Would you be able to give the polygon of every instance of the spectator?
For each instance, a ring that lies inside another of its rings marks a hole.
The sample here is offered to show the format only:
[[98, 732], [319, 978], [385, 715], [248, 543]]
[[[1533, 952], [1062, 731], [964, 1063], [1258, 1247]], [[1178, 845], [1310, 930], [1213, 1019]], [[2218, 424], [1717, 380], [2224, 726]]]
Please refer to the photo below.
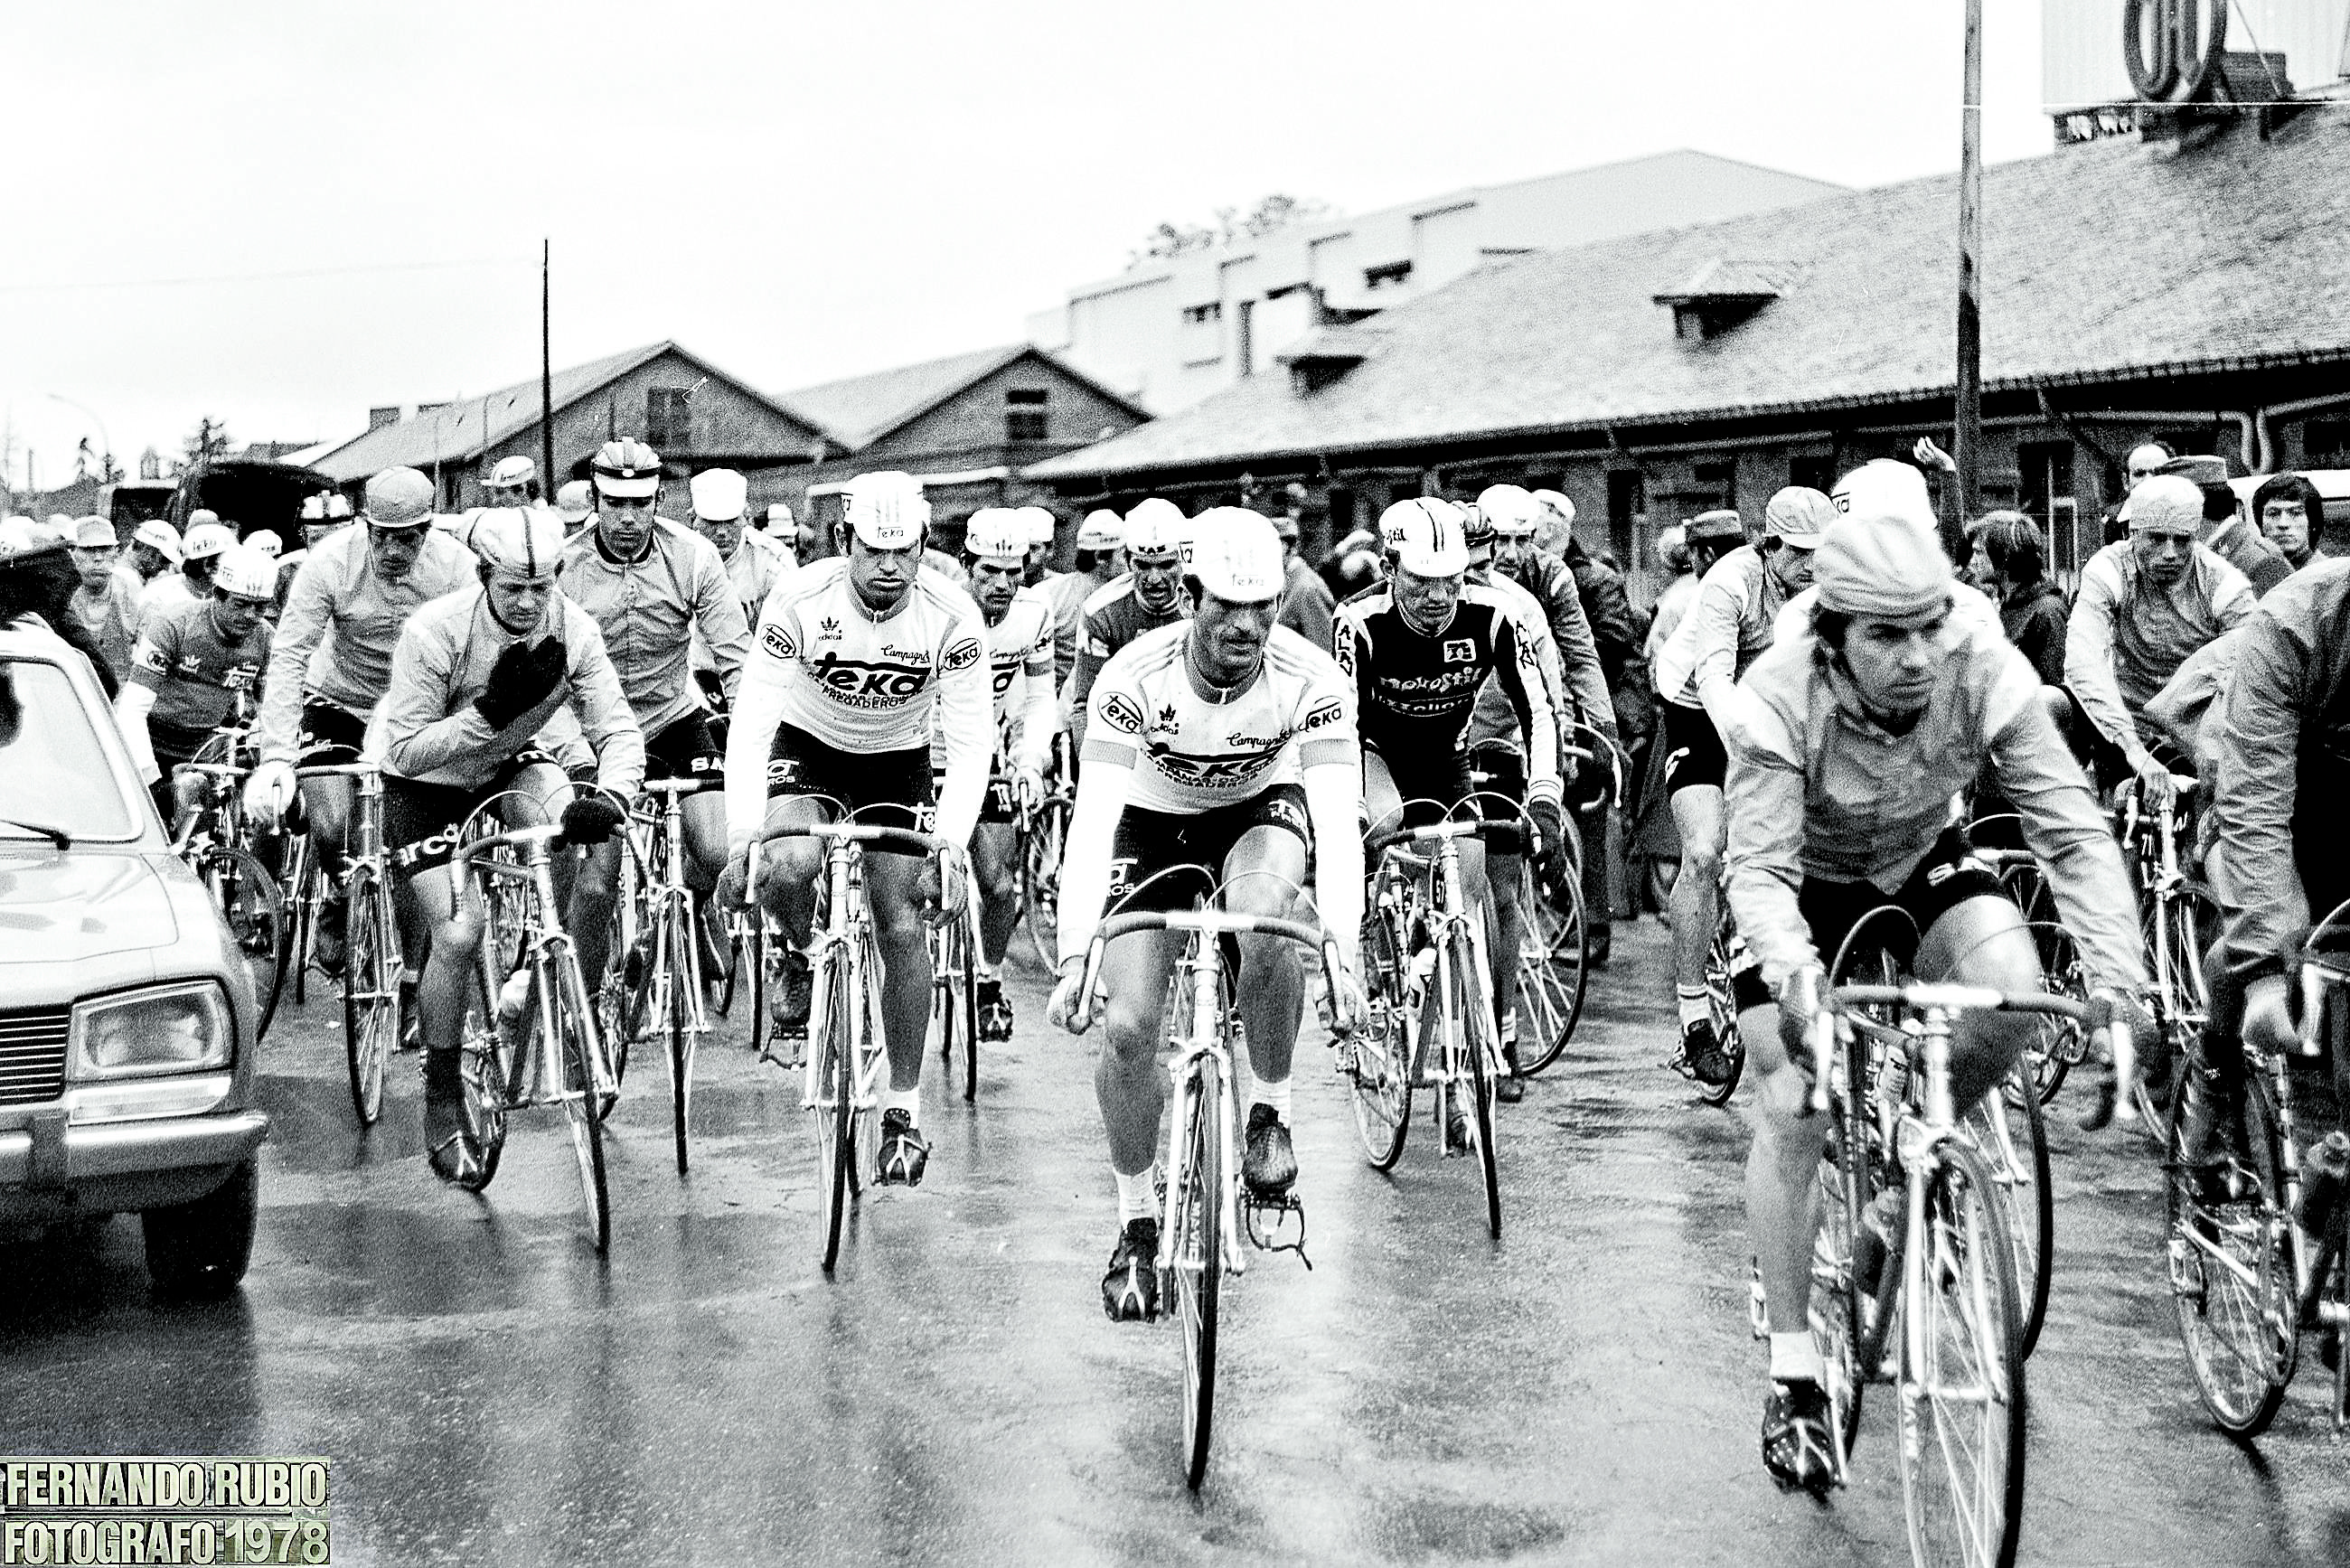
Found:
[[1289, 627], [1316, 649], [1326, 649], [1331, 646], [1336, 597], [1319, 576], [1299, 556], [1301, 524], [1295, 505], [1290, 513], [1273, 522], [1283, 548], [1286, 576], [1279, 623]]
[[2124, 462], [2123, 502], [2107, 508], [2103, 518], [2103, 543], [2111, 544], [2127, 536], [2126, 497], [2139, 483], [2163, 472], [2163, 466], [2175, 457], [2175, 451], [2166, 442], [2158, 440], [2142, 443], [2132, 449]]
[[1967, 573], [1976, 586], [1997, 602], [2006, 637], [2032, 665], [2045, 685], [2062, 685], [2068, 607], [2062, 590], [2044, 576], [2045, 545], [2037, 524], [2022, 512], [2002, 510], [1989, 513], [1970, 524], [1966, 533], [1971, 547]]
[[2225, 462], [2215, 456], [2192, 455], [2175, 458], [2164, 465], [2162, 472], [2189, 479], [2201, 489], [2203, 526], [2199, 542], [2237, 568], [2251, 583], [2256, 597], [2263, 596], [2292, 574], [2293, 566], [2278, 550], [2242, 520], [2241, 504], [2229, 482]]
[[1321, 576], [1336, 602], [1342, 602], [1381, 581], [1384, 568], [1378, 535], [1368, 530], [1354, 530], [1336, 545], [1321, 567]]
[[2295, 571], [2327, 555], [2321, 544], [2325, 517], [2324, 504], [2314, 485], [2300, 473], [2285, 473], [2269, 477], [2253, 493], [2249, 509], [2262, 535], [2275, 546]]
[[138, 618], [138, 592], [118, 566], [119, 545], [114, 525], [102, 517], [92, 515], [78, 519], [69, 553], [79, 580], [70, 604], [117, 682], [127, 678]]

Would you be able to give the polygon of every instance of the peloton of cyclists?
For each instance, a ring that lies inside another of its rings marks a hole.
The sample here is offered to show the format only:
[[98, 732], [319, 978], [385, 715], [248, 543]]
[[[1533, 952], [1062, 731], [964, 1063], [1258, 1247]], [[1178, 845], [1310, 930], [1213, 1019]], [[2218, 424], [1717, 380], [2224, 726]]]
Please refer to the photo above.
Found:
[[1092, 685], [1109, 659], [1142, 634], [1189, 618], [1191, 604], [1181, 585], [1184, 560], [1191, 526], [1176, 504], [1157, 496], [1139, 502], [1126, 516], [1123, 532], [1127, 571], [1087, 597], [1083, 608], [1083, 628], [1064, 697], [1070, 732], [1081, 755], [1087, 730]]
[[133, 760], [154, 792], [158, 810], [177, 831], [196, 797], [197, 781], [173, 776], [178, 765], [193, 761], [213, 730], [248, 715], [269, 662], [272, 632], [265, 613], [276, 602], [276, 570], [271, 559], [243, 545], [232, 545], [213, 559], [208, 598], [162, 607], [146, 618], [133, 649], [130, 676], [116, 701], [118, 718]]

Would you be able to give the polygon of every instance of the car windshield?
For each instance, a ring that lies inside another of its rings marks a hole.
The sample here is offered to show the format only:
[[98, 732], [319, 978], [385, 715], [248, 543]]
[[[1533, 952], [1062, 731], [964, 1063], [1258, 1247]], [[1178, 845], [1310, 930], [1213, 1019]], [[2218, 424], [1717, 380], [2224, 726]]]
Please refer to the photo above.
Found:
[[123, 794], [80, 697], [62, 669], [44, 660], [0, 658], [0, 843], [44, 835], [27, 835], [26, 828], [58, 829], [76, 839], [126, 840], [137, 836], [136, 815]]

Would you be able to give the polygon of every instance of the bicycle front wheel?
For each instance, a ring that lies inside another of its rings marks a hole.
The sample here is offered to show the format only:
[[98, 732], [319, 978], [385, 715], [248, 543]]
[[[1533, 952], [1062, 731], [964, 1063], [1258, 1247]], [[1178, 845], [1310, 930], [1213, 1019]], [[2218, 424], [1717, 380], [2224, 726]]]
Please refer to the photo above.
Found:
[[372, 1127], [380, 1113], [386, 1065], [400, 1033], [400, 955], [388, 890], [375, 867], [363, 863], [354, 868], [347, 890], [347, 946], [342, 993], [348, 1079], [355, 1111], [361, 1127]]
[[1466, 947], [1454, 944], [1452, 961], [1456, 967], [1455, 1000], [1458, 1007], [1461, 1053], [1470, 1067], [1471, 1124], [1484, 1191], [1490, 1236], [1498, 1241], [1502, 1233], [1502, 1196], [1499, 1183], [1495, 1126], [1497, 1093], [1498, 1045], [1492, 1021], [1482, 945], [1473, 931]]
[[1363, 927], [1364, 977], [1369, 1006], [1354, 1037], [1338, 1044], [1340, 1071], [1347, 1079], [1356, 1124], [1370, 1166], [1382, 1171], [1392, 1168], [1401, 1155], [1409, 1127], [1412, 1092], [1410, 1056], [1412, 1046], [1402, 1002], [1404, 963], [1391, 919], [1376, 907], [1367, 913]]
[[1742, 1078], [1746, 1054], [1740, 1028], [1732, 940], [1736, 933], [1726, 906], [1706, 953], [1704, 971], [1710, 1018], [1719, 1044], [1730, 1064], [1730, 1072], [1718, 1085], [1698, 1081], [1698, 1094], [1702, 1103], [1717, 1106], [1726, 1104]]
[[2043, 1324], [2053, 1271], [2054, 1200], [2044, 1116], [2030, 1068], [2022, 1066], [1992, 1087], [1968, 1115], [1967, 1125], [1996, 1185], [2015, 1250], [2021, 1319], [2021, 1354], [2028, 1358], [2033, 1352]]
[[215, 847], [204, 859], [204, 883], [252, 979], [260, 1014], [254, 1033], [256, 1042], [265, 1036], [278, 1002], [290, 949], [283, 896], [276, 883], [256, 857], [243, 850]]
[[856, 1141], [854, 1131], [857, 1062], [854, 1020], [860, 1000], [852, 994], [851, 971], [847, 952], [837, 946], [827, 951], [822, 985], [825, 1003], [813, 1037], [819, 1054], [816, 1064], [816, 1096], [814, 1107], [823, 1239], [822, 1267], [828, 1273], [834, 1269], [840, 1250], [849, 1194], [855, 1178]]
[[483, 963], [473, 965], [475, 995], [468, 1002], [459, 1067], [463, 1136], [467, 1141], [467, 1158], [461, 1163], [460, 1184], [473, 1192], [485, 1189], [496, 1174], [506, 1132], [506, 1112], [525, 1071], [519, 1054], [510, 1053], [498, 1022], [494, 993]]
[[1058, 968], [1057, 899], [1064, 844], [1071, 808], [1067, 798], [1055, 793], [1043, 803], [1032, 818], [1029, 831], [1023, 836], [1021, 888], [1024, 920], [1031, 946], [1040, 966], [1051, 973]]
[[2196, 1068], [2190, 1060], [2174, 1090], [2166, 1141], [2168, 1267], [2181, 1343], [2203, 1404], [2219, 1428], [2241, 1438], [2266, 1430], [2279, 1409], [2298, 1357], [2297, 1307], [2289, 1245], [2290, 1220], [2282, 1210], [2277, 1141], [2267, 1085], [2255, 1077], [2245, 1085], [2241, 1131], [2247, 1161], [2241, 1165], [2219, 1154], [2230, 1141], [2228, 1127], [2213, 1127], [2209, 1149], [2189, 1151], [2189, 1101], [2212, 1092], [2185, 1080]]
[[673, 1141], [677, 1168], [681, 1175], [687, 1173], [689, 1162], [687, 1137], [696, 1039], [691, 1026], [691, 994], [695, 970], [689, 946], [695, 939], [689, 920], [677, 919], [674, 909], [662, 920], [660, 961], [667, 972], [655, 984], [671, 1086]]
[[1930, 1167], [1911, 1176], [1927, 1183], [1918, 1256], [1906, 1264], [1906, 1279], [1922, 1294], [1902, 1331], [1898, 1408], [1905, 1508], [1915, 1563], [2010, 1568], [2014, 1560], [2023, 1499], [2025, 1392], [2014, 1248], [2003, 1227], [1996, 1182], [1981, 1158], [1962, 1141], [1945, 1140]]
[[1517, 982], [1517, 1051], [1520, 1074], [1528, 1077], [1541, 1073], [1561, 1055], [1579, 1022], [1587, 986], [1588, 934], [1579, 880], [1571, 877], [1562, 882], [1559, 892], [1567, 906], [1564, 910], [1535, 884], [1529, 870], [1522, 869], [1521, 897], [1526, 917]]
[[1204, 1055], [1198, 1058], [1179, 1110], [1185, 1119], [1185, 1167], [1170, 1196], [1173, 1210], [1170, 1246], [1172, 1294], [1182, 1335], [1183, 1366], [1182, 1432], [1187, 1486], [1196, 1491], [1204, 1476], [1211, 1447], [1222, 1264], [1224, 1199], [1232, 1182], [1224, 1160], [1231, 1128], [1224, 1114], [1221, 1070], [1215, 1060]]
[[[589, 1231], [598, 1253], [608, 1252], [610, 1224], [603, 1139], [603, 1119], [614, 1096], [608, 1093], [588, 994], [575, 958], [567, 952], [561, 960], [561, 989], [556, 1011], [559, 1060], [564, 1080], [564, 1105], [582, 1186]], [[541, 966], [539, 983], [548, 982], [547, 970]]]

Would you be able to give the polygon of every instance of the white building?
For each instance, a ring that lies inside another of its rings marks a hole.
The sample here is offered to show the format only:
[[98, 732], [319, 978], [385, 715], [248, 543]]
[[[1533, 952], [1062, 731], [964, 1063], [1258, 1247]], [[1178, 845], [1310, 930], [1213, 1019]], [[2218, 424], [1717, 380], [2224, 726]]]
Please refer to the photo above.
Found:
[[1439, 288], [1490, 259], [1772, 210], [1842, 192], [1840, 186], [1700, 152], [1680, 151], [1507, 184], [1462, 190], [1353, 217], [1325, 220], [1232, 245], [1142, 264], [1113, 278], [1072, 289], [1065, 304], [1030, 317], [1029, 338], [1159, 414], [1187, 408], [1225, 386], [1271, 367], [1277, 354], [1319, 327], [1357, 320]]

